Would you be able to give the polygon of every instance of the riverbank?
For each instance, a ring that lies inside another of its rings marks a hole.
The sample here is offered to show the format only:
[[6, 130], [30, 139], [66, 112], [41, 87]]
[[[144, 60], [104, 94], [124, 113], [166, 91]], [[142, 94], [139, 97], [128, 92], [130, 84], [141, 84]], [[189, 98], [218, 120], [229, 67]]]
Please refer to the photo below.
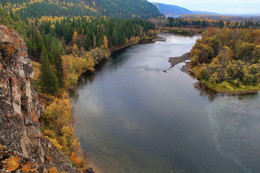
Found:
[[163, 32], [174, 34], [185, 36], [192, 36], [200, 34], [205, 31], [205, 28], [199, 28], [201, 29], [195, 28], [187, 28], [171, 27], [162, 27], [161, 26], [160, 31]]
[[[235, 88], [227, 84], [223, 83], [222, 83], [215, 85], [205, 81], [200, 80], [201, 84], [202, 83], [208, 88], [216, 92], [224, 94], [239, 95], [249, 94], [256, 93], [259, 91], [260, 91], [260, 87], [258, 86], [259, 87], [249, 86], [243, 86], [240, 88]], [[198, 77], [197, 79], [199, 80]]]
[[[260, 91], [260, 86], [246, 86], [238, 87], [236, 88], [226, 83], [215, 84], [215, 85], [210, 83], [206, 81], [201, 80], [197, 77], [195, 75], [190, 62], [186, 62], [185, 65], [183, 65], [181, 69], [182, 71], [187, 73], [193, 77], [197, 78], [197, 80], [198, 80], [209, 89], [210, 89], [218, 93], [236, 95], [251, 94]], [[178, 64], [186, 61], [191, 59], [190, 58], [189, 53], [186, 53], [181, 56], [177, 57], [173, 57], [169, 58], [169, 62], [171, 63], [171, 68]]]
[[[66, 55], [62, 56], [63, 63], [63, 67], [67, 72], [65, 76], [65, 85], [67, 85], [65, 92], [71, 92], [75, 87], [78, 83], [79, 78], [80, 76], [88, 71], [95, 71], [96, 66], [102, 61], [105, 60], [109, 59], [112, 53], [128, 47], [134, 45], [139, 44], [141, 39], [142, 40], [146, 40], [147, 43], [151, 43], [151, 40], [155, 39], [157, 37], [146, 37], [142, 38], [136, 37], [131, 40], [130, 39], [126, 45], [124, 45], [115, 47], [108, 49], [96, 48], [89, 51], [84, 54], [80, 57], [76, 54], [72, 55]], [[95, 164], [94, 160], [91, 159], [91, 156], [86, 156], [85, 159], [86, 165], [88, 169], [89, 173], [93, 173], [90, 171], [92, 171], [96, 173], [103, 173], [104, 171]], [[72, 107], [71, 100], [70, 98], [71, 114], [71, 118], [74, 119], [74, 115], [72, 113]], [[79, 146], [79, 150], [83, 153], [85, 152]], [[85, 156], [85, 154], [81, 154], [80, 156]], [[86, 61], [83, 61], [85, 57]], [[75, 136], [76, 138], [76, 133]]]

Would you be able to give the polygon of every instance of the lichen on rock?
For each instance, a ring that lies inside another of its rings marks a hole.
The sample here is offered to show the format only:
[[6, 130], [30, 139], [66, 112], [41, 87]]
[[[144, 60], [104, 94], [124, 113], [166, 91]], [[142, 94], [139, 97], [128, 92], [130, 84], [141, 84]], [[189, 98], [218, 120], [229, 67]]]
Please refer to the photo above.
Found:
[[[19, 157], [23, 157], [29, 159], [35, 160], [34, 167], [35, 171], [41, 172], [45, 172], [52, 167], [56, 167], [58, 171], [77, 172], [71, 165], [69, 161], [57, 148], [52, 145], [50, 141], [43, 136], [40, 129], [39, 119], [43, 113], [43, 107], [40, 103], [37, 93], [34, 90], [31, 84], [31, 80], [34, 75], [28, 55], [26, 45], [22, 37], [12, 30], [0, 24], [0, 145], [5, 147], [9, 151], [19, 153], [19, 156], [12, 155], [8, 156], [9, 160], [4, 160], [8, 163], [13, 164], [12, 169], [15, 169], [17, 165], [15, 163]], [[0, 165], [0, 169], [6, 169], [1, 162]], [[24, 170], [29, 169], [29, 164], [24, 166]], [[45, 159], [51, 157], [54, 159]], [[20, 165], [18, 169], [22, 169]], [[1, 158], [1, 152], [0, 155], [0, 162]]]

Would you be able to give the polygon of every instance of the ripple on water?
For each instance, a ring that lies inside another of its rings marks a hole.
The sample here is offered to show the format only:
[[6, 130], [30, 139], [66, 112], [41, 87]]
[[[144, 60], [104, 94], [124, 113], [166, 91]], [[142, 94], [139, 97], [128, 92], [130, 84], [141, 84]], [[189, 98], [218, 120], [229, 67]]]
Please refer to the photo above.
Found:
[[221, 154], [225, 157], [230, 159], [237, 165], [246, 173], [256, 172], [260, 170], [260, 165], [258, 164], [260, 159], [260, 117], [259, 110], [260, 112], [259, 96], [258, 94], [251, 96], [240, 97], [230, 96], [223, 96], [216, 98], [213, 102], [208, 108], [208, 110], [211, 121], [212, 126], [214, 130], [214, 138], [218, 149]]

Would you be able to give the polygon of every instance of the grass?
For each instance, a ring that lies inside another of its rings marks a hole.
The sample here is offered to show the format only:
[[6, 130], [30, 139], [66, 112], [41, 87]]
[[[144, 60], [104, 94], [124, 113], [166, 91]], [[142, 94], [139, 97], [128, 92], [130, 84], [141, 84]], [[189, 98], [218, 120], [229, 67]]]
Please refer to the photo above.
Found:
[[239, 94], [254, 93], [258, 91], [260, 91], [260, 84], [256, 85], [257, 86], [247, 85], [241, 85], [238, 87], [235, 86], [227, 82], [223, 82], [218, 84], [213, 84], [203, 80], [201, 82], [209, 88], [217, 92], [227, 94]]
[[33, 80], [35, 81], [39, 78], [40, 74], [40, 68], [41, 64], [40, 63], [35, 61], [30, 61], [32, 62], [32, 66], [34, 73]]

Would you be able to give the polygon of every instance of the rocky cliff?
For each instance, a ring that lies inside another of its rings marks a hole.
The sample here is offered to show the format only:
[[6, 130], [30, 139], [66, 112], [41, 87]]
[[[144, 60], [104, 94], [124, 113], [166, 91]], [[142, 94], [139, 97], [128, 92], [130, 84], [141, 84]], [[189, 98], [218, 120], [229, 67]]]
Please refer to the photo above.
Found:
[[56, 167], [58, 171], [72, 172], [77, 172], [71, 165], [68, 159], [45, 138], [41, 133], [39, 119], [43, 113], [43, 107], [40, 103], [36, 92], [34, 91], [30, 81], [33, 76], [33, 72], [30, 60], [29, 61], [25, 43], [22, 37], [15, 32], [0, 24], [0, 172], [16, 171], [43, 172], [47, 172], [48, 168]]

